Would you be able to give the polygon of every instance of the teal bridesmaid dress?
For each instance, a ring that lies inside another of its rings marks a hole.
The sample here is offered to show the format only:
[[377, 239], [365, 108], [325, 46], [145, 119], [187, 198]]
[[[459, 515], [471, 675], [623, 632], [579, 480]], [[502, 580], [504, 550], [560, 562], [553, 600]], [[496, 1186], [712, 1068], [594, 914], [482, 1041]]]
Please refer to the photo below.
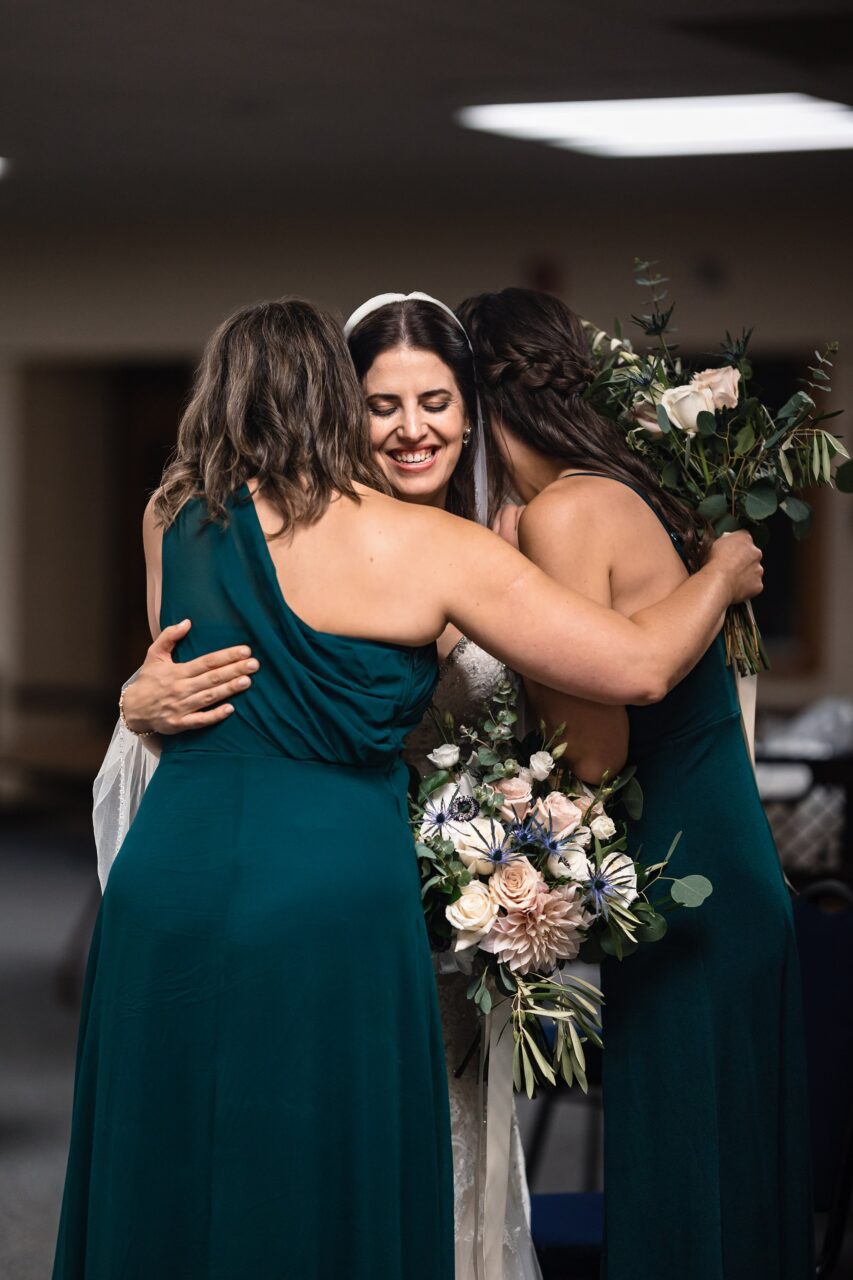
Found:
[[632, 852], [653, 861], [664, 855], [677, 831], [683, 835], [670, 865], [672, 875], [705, 874], [713, 883], [713, 894], [700, 908], [673, 915], [667, 936], [623, 962], [606, 961], [601, 970], [604, 990], [605, 1280], [810, 1280], [813, 1275], [809, 1140], [799, 967], [789, 898], [744, 741], [734, 680], [719, 637], [687, 678], [658, 705], [629, 709], [631, 757], [645, 793], [644, 815], [631, 831]]
[[406, 804], [407, 772], [400, 762], [401, 741], [425, 713], [436, 678], [435, 647], [410, 648], [317, 632], [298, 618], [283, 598], [253, 502], [245, 489], [231, 504], [228, 527], [206, 522], [200, 502], [189, 503], [164, 535], [162, 622], [194, 621], [179, 657], [248, 642], [261, 664], [251, 690], [235, 701], [235, 714], [215, 727], [166, 739], [161, 762], [109, 877], [94, 935], [86, 978], [79, 1039], [71, 1144], [53, 1280], [453, 1280], [453, 1199], [446, 1075], [436, 995]]

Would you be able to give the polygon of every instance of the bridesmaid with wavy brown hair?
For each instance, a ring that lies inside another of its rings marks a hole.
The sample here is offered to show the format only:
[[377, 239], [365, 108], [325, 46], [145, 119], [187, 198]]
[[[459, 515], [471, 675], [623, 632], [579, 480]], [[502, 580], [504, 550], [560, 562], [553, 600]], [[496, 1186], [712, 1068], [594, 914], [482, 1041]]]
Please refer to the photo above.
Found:
[[[610, 1280], [806, 1280], [813, 1274], [808, 1133], [798, 962], [789, 899], [743, 737], [734, 681], [719, 637], [685, 680], [654, 706], [610, 705], [557, 693], [535, 680], [525, 682], [535, 710], [552, 724], [567, 723], [568, 759], [579, 776], [594, 785], [632, 760], [645, 792], [644, 817], [630, 828], [633, 855], [667, 849], [675, 831], [683, 834], [671, 864], [673, 874], [706, 873], [715, 887], [703, 910], [674, 916], [667, 938], [621, 964], [607, 959], [604, 964], [605, 1275]], [[525, 289], [508, 289], [466, 300], [458, 311], [472, 339], [494, 443], [510, 485], [528, 505], [519, 523], [520, 548], [546, 572], [603, 606], [628, 616], [684, 584], [702, 563], [708, 536], [647, 465], [583, 399], [592, 377], [591, 358], [582, 322], [560, 299]]]

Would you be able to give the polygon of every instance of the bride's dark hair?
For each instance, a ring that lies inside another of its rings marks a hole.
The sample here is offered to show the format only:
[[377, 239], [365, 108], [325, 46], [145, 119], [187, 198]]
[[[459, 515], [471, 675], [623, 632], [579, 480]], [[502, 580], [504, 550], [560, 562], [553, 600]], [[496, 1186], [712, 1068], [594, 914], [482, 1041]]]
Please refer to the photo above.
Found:
[[186, 501], [197, 497], [205, 499], [210, 519], [226, 520], [226, 503], [249, 479], [256, 479], [263, 496], [280, 512], [283, 530], [321, 517], [335, 493], [359, 500], [355, 486], [358, 482], [387, 493], [390, 489], [372, 454], [363, 396], [338, 322], [323, 310], [302, 299], [288, 298], [243, 307], [220, 325], [208, 342], [196, 374], [191, 399], [179, 425], [177, 445], [154, 499], [155, 514], [164, 525], [170, 524]]
[[[359, 379], [363, 379], [377, 358], [386, 351], [406, 347], [432, 353], [448, 366], [455, 380], [465, 406], [467, 421], [472, 430], [476, 428], [478, 408], [477, 384], [473, 357], [465, 334], [453, 317], [431, 302], [411, 298], [385, 304], [363, 318], [349, 334], [349, 348]], [[463, 449], [448, 486], [446, 509], [457, 516], [476, 519], [474, 488], [474, 447]]]
[[508, 288], [498, 293], [486, 293], [465, 300], [456, 310], [473, 344], [484, 410], [489, 421], [502, 423], [531, 448], [572, 468], [592, 471], [623, 481], [641, 490], [668, 527], [680, 538], [690, 568], [696, 570], [703, 562], [711, 536], [684, 503], [663, 489], [651, 465], [631, 450], [618, 430], [598, 414], [582, 396], [594, 377], [590, 347], [582, 321], [565, 303], [552, 295], [522, 288]]

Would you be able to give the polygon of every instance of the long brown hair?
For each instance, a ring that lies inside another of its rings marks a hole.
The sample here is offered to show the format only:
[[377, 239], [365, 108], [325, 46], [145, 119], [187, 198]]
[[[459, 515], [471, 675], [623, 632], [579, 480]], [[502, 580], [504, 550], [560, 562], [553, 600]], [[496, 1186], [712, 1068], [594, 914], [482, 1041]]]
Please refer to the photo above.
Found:
[[282, 533], [299, 523], [320, 518], [335, 493], [357, 499], [356, 482], [389, 493], [388, 483], [373, 459], [362, 392], [339, 324], [332, 316], [303, 299], [285, 298], [244, 307], [223, 322], [208, 341], [194, 383], [191, 399], [179, 425], [177, 446], [155, 497], [155, 513], [164, 524], [169, 525], [187, 500], [204, 498], [210, 519], [227, 520], [226, 502], [249, 480], [256, 477], [260, 491], [282, 515]]
[[[378, 356], [399, 346], [430, 352], [437, 356], [452, 372], [465, 407], [468, 424], [472, 430], [476, 427], [478, 414], [478, 396], [473, 356], [464, 332], [442, 308], [422, 299], [409, 299], [387, 304], [368, 314], [353, 330], [348, 339], [350, 352], [359, 378], [364, 378]], [[474, 491], [474, 447], [464, 448], [449, 481], [445, 506], [452, 514], [471, 519], [477, 518]]]
[[560, 460], [567, 467], [603, 474], [640, 489], [668, 528], [679, 538], [691, 570], [702, 565], [711, 536], [688, 507], [662, 487], [652, 467], [629, 448], [619, 431], [597, 413], [582, 397], [594, 377], [591, 352], [582, 321], [563, 301], [549, 294], [520, 288], [508, 288], [498, 293], [486, 293], [465, 300], [456, 310], [473, 344], [486, 416], [492, 422], [502, 422], [525, 443], [543, 455]]

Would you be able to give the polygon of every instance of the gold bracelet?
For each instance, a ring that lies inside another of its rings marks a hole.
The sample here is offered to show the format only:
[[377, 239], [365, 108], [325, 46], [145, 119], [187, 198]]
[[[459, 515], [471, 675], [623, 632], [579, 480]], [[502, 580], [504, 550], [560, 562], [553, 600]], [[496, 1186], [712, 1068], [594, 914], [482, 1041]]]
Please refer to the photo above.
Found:
[[118, 704], [120, 721], [124, 728], [136, 736], [142, 737], [155, 736], [155, 730], [145, 731], [139, 731], [132, 729], [127, 720], [124, 707], [124, 697], [126, 690], [122, 689]]

